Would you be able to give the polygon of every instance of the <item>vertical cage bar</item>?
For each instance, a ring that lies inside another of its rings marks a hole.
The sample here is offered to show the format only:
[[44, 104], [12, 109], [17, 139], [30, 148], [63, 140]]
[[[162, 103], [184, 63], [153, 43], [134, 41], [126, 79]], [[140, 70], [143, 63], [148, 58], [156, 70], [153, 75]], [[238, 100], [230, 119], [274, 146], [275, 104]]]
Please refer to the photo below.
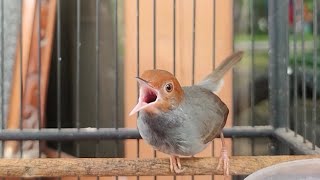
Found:
[[[137, 56], [136, 58], [137, 62], [137, 66], [136, 73], [137, 71], [137, 76], [139, 76], [140, 72], [140, 48], [139, 50], [140, 43], [140, 39], [139, 41], [140, 36], [139, 23], [140, 25], [139, 18], [139, 2], [141, 1], [137, 0], [137, 13], [136, 18], [137, 24], [136, 31], [137, 29], [136, 39], [137, 53], [136, 57]], [[139, 98], [139, 87], [137, 84], [137, 90], [138, 94], [137, 94]]]
[[[288, 70], [290, 59], [290, 49], [289, 32], [289, 18], [288, 14], [286, 17], [286, 21], [284, 22], [286, 30], [285, 28], [285, 32], [286, 34], [285, 36], [286, 41], [285, 43], [287, 44], [286, 49], [286, 54], [287, 52], [286, 59], [287, 63], [286, 64], [286, 68], [285, 72], [286, 78], [287, 76], [285, 83], [284, 81], [286, 88], [285, 94], [286, 98], [286, 103], [285, 101], [286, 110], [285, 108], [286, 114], [285, 124], [286, 132], [290, 131], [289, 130], [290, 122], [290, 88], [289, 83], [290, 79], [289, 75]], [[291, 1], [288, 1], [287, 6], [288, 6], [287, 10], [287, 14], [290, 13], [289, 12], [288, 7], [289, 9], [289, 2]]]
[[[195, 83], [195, 52], [196, 46], [195, 48], [196, 42], [195, 44], [196, 32], [196, 0], [193, 0], [193, 13], [192, 24], [193, 22], [192, 31], [192, 83], [191, 81], [192, 85]], [[194, 180], [194, 175], [193, 176], [192, 174], [191, 179]]]
[[[23, 129], [22, 123], [23, 117], [23, 67], [22, 69], [23, 63], [23, 54], [22, 56], [23, 50], [23, 46], [22, 42], [23, 36], [23, 18], [22, 20], [23, 14], [22, 15], [23, 7], [23, 0], [20, 0], [20, 34], [20, 68], [20, 121], [19, 125], [21, 130]], [[20, 141], [20, 157], [24, 156], [23, 155], [22, 147], [23, 147], [22, 141]]]
[[317, 113], [317, 70], [317, 62], [318, 56], [317, 52], [318, 48], [318, 41], [317, 37], [318, 23], [317, 19], [318, 9], [318, 5], [317, 0], [313, 0], [313, 37], [314, 41], [313, 58], [313, 100], [312, 119], [312, 148], [315, 150], [317, 138], [316, 133], [316, 129], [317, 123], [316, 125]]
[[297, 136], [298, 126], [298, 76], [297, 71], [298, 73], [297, 55], [297, 19], [296, 15], [297, 7], [297, 0], [293, 0], [293, 22], [294, 26], [293, 31], [293, 47], [294, 65], [294, 130], [295, 136]]
[[[77, 11], [77, 17], [76, 29], [77, 33], [76, 40], [76, 48], [77, 46], [76, 53], [76, 61], [77, 65], [76, 70], [76, 126], [78, 129], [79, 131], [80, 125], [80, 114], [79, 116], [80, 110], [79, 112], [80, 104], [80, 91], [79, 93], [80, 89], [80, 45], [81, 47], [80, 40], [80, 11], [81, 1], [79, 0], [77, 0], [76, 9], [77, 7], [76, 13]], [[76, 142], [76, 155], [78, 158], [80, 153], [79, 142]]]
[[175, 77], [176, 74], [176, 0], [173, 0], [173, 73]]
[[157, 56], [156, 49], [157, 44], [156, 41], [157, 37], [156, 36], [156, 24], [157, 26], [156, 19], [156, 14], [157, 16], [156, 9], [156, 2], [158, 1], [154, 0], [153, 1], [153, 69], [156, 69], [156, 54]]
[[[100, 0], [96, 0], [95, 2], [96, 8], [95, 20], [96, 20], [95, 38], [96, 62], [96, 101], [95, 99], [96, 105], [96, 110], [95, 115], [96, 113], [96, 118], [95, 125], [97, 130], [99, 130], [100, 126], [100, 84], [100, 30], [99, 32], [100, 24]], [[95, 157], [97, 157], [100, 155], [98, 154], [100, 141], [98, 140], [96, 141], [95, 152]], [[96, 178], [99, 179], [99, 177]]]
[[[254, 126], [255, 124], [255, 95], [254, 86], [255, 86], [254, 82], [255, 74], [255, 70], [254, 66], [255, 66], [254, 62], [255, 54], [254, 50], [255, 48], [255, 40], [254, 21], [254, 15], [255, 17], [254, 10], [254, 0], [251, 0], [250, 3], [250, 8], [249, 12], [250, 20], [250, 31], [251, 49], [250, 55], [251, 57], [251, 68], [250, 87], [250, 99], [251, 111], [250, 116], [251, 122], [251, 126]], [[255, 143], [254, 138], [251, 138], [251, 147], [252, 155], [256, 154], [255, 153]]]
[[250, 13], [249, 11], [250, 17], [250, 31], [251, 49], [250, 53], [251, 59], [251, 70], [250, 87], [250, 92], [251, 110], [251, 115], [250, 113], [251, 121], [251, 125], [254, 126], [254, 111], [255, 113], [254, 103], [255, 99], [254, 94], [255, 96], [254, 87], [254, 80], [255, 72], [254, 63], [255, 51], [254, 53], [255, 45], [255, 39], [254, 22], [254, 0], [251, 0], [250, 3]]
[[[4, 112], [5, 114], [4, 105], [4, 49], [5, 51], [4, 42], [4, 0], [1, 0], [1, 49], [1, 60], [0, 64], [1, 68], [1, 130], [3, 130], [5, 125], [4, 123], [5, 119]], [[1, 141], [1, 157], [4, 157], [4, 141]]]
[[[61, 54], [61, 11], [60, 0], [57, 0], [57, 25], [56, 29], [57, 33], [57, 125], [59, 132], [61, 129], [61, 65], [62, 61]], [[57, 149], [58, 153], [58, 157], [62, 156], [61, 155], [61, 142], [58, 142], [58, 146]]]
[[288, 78], [287, 73], [288, 59], [287, 55], [288, 55], [287, 49], [288, 35], [287, 31], [288, 29], [287, 24], [288, 18], [287, 19], [288, 9], [288, 0], [279, 1], [275, 0], [269, 0], [268, 3], [268, 17], [269, 39], [270, 37], [269, 46], [270, 50], [269, 51], [270, 60], [269, 61], [269, 75], [268, 73], [269, 81], [269, 87], [270, 111], [271, 117], [270, 117], [273, 122], [274, 127], [285, 127], [285, 122], [287, 114], [286, 112], [287, 106], [287, 94], [285, 93], [289, 90], [287, 85], [282, 82], [287, 82]]
[[[156, 69], [157, 67], [156, 61], [158, 60], [156, 58], [157, 54], [157, 50], [156, 52], [157, 45], [156, 40], [157, 42], [156, 27], [157, 29], [156, 14], [157, 16], [156, 7], [158, 6], [156, 6], [157, 1], [155, 0], [153, 0], [153, 69]], [[154, 158], [158, 155], [157, 154], [156, 150], [153, 150], [153, 156]], [[158, 179], [157, 178], [157, 176], [154, 176], [154, 180]]]
[[[41, 130], [41, 125], [42, 127], [41, 121], [42, 117], [41, 119], [41, 0], [37, 0], [37, 4], [38, 8], [37, 7], [38, 21], [38, 93], [37, 91], [38, 97], [38, 129]], [[41, 155], [41, 151], [39, 149], [39, 153], [38, 156], [40, 159]], [[39, 143], [39, 147], [40, 149], [40, 145]]]
[[[37, 6], [38, 20], [37, 18], [38, 24], [38, 58], [38, 93], [37, 91], [38, 95], [38, 128], [40, 131], [41, 127], [41, 0], [37, 0]], [[40, 150], [39, 152], [39, 158], [40, 156]]]
[[[212, 25], [212, 29], [213, 33], [212, 38], [212, 63], [213, 65], [212, 70], [216, 69], [215, 68], [215, 60], [216, 50], [215, 52], [216, 45], [215, 41], [216, 35], [215, 36], [216, 28], [216, 23], [215, 25], [216, 21], [216, 0], [213, 0], [213, 8], [212, 6], [213, 11], [212, 18], [213, 18]], [[211, 151], [211, 155], [213, 158], [215, 154], [214, 153], [214, 142], [210, 143], [213, 145], [211, 145], [212, 149]], [[211, 180], [214, 180], [214, 175], [211, 175]]]
[[[115, 92], [116, 97], [115, 100], [115, 105], [116, 107], [114, 127], [117, 129], [118, 129], [119, 117], [119, 105], [120, 107], [119, 100], [119, 67], [118, 42], [118, 0], [115, 0], [115, 38], [115, 61], [116, 67]], [[120, 141], [116, 140], [115, 153], [116, 157], [119, 157], [119, 142]], [[116, 176], [115, 179], [118, 180], [118, 176]]]
[[301, 0], [301, 29], [301, 53], [302, 57], [303, 71], [302, 88], [303, 100], [303, 142], [306, 142], [307, 128], [307, 124], [306, 99], [306, 68], [305, 59], [305, 55], [304, 50], [305, 52], [304, 35], [304, 11], [303, 13], [304, 7], [304, 2], [305, 1]]
[[193, 22], [192, 31], [192, 85], [194, 84], [195, 80], [195, 47], [196, 25], [196, 0], [193, 0], [193, 13], [192, 24]]
[[[96, 61], [96, 103], [96, 113], [95, 111], [96, 117], [96, 129], [99, 130], [100, 126], [100, 122], [99, 124], [100, 118], [100, 33], [99, 29], [100, 25], [100, 0], [96, 0], [95, 2], [96, 8], [96, 30], [95, 35], [96, 41], [95, 39]], [[98, 157], [99, 155], [99, 148], [100, 140], [98, 140], [96, 141], [95, 152], [95, 157]], [[98, 180], [101, 178], [98, 176], [95, 178]]]
[[[176, 73], [176, 0], [173, 0], [173, 74], [175, 77]], [[174, 180], [176, 180], [176, 176], [174, 174], [173, 179]]]
[[[114, 126], [117, 130], [118, 129], [119, 117], [119, 105], [120, 107], [119, 100], [119, 67], [118, 42], [118, 0], [115, 0], [115, 37], [115, 56], [116, 72], [115, 89], [115, 96], [116, 94], [115, 103], [116, 108], [115, 117]], [[120, 141], [116, 140], [116, 143], [115, 152], [117, 158], [119, 155], [119, 142]], [[118, 177], [115, 178], [118, 179]]]
[[[136, 56], [137, 64], [137, 76], [139, 76], [140, 72], [140, 38], [139, 40], [140, 36], [140, 16], [139, 18], [140, 11], [139, 13], [140, 2], [141, 1], [137, 0], [136, 11], [137, 11], [136, 18], [137, 25], [136, 29], [137, 27], [136, 41], [137, 45], [136, 43], [137, 49], [137, 58]], [[140, 151], [139, 139], [137, 139], [137, 158], [139, 158], [140, 154], [139, 155]], [[137, 86], [137, 97], [139, 97], [139, 86]], [[137, 180], [141, 179], [139, 178], [141, 177], [137, 176]], [[139, 116], [139, 111], [138, 114]]]
[[213, 43], [212, 46], [212, 57], [213, 71], [215, 68], [215, 61], [216, 49], [215, 51], [216, 45], [215, 41], [216, 35], [216, 23], [215, 25], [216, 21], [216, 0], [213, 0], [213, 15], [212, 13], [213, 18], [212, 27], [213, 25], [212, 30], [213, 28], [212, 43]]
[[95, 36], [96, 40], [95, 48], [96, 52], [96, 113], [95, 111], [96, 117], [96, 128], [99, 129], [99, 118], [100, 120], [99, 108], [100, 106], [99, 107], [100, 86], [100, 75], [99, 77], [100, 71], [100, 67], [99, 69], [100, 63], [100, 36], [99, 32], [100, 14], [100, 8], [99, 10], [100, 4], [100, 0], [96, 0], [96, 30]]
[[[115, 21], [115, 50], [116, 72], [116, 85], [115, 83], [116, 90], [115, 88], [116, 96], [116, 108], [117, 106], [118, 107], [118, 82], [119, 72], [118, 52], [118, 0], [115, 0], [115, 16], [114, 14]], [[114, 125], [117, 129], [118, 127], [118, 109], [119, 108], [117, 108], [116, 112], [116, 117], [114, 123]]]

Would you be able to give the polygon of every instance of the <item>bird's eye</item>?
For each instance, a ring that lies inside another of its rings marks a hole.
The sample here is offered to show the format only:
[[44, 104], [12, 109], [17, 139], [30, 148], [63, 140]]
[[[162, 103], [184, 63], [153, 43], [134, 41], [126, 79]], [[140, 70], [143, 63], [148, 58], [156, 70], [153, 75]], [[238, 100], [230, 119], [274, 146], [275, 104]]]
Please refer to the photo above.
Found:
[[173, 89], [173, 84], [172, 83], [168, 83], [165, 85], [165, 89], [167, 92], [171, 92]]

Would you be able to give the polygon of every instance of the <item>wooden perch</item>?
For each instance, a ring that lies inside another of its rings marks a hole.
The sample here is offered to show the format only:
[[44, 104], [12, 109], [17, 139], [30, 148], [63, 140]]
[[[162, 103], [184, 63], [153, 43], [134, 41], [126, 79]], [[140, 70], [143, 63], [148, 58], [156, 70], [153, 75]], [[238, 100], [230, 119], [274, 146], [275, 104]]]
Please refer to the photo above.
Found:
[[[0, 177], [43, 177], [72, 176], [139, 176], [170, 175], [174, 175], [170, 172], [169, 165], [169, 158], [145, 159], [138, 159], [108, 158], [46, 158], [38, 159], [0, 159]], [[295, 160], [316, 158], [320, 158], [320, 155], [300, 155], [296, 156], [235, 156], [230, 158], [230, 171], [231, 175], [248, 175], [260, 169], [279, 163]], [[211, 174], [221, 175], [223, 171], [216, 169], [218, 158], [213, 158], [183, 158], [180, 160], [185, 171], [178, 175], [213, 175]]]

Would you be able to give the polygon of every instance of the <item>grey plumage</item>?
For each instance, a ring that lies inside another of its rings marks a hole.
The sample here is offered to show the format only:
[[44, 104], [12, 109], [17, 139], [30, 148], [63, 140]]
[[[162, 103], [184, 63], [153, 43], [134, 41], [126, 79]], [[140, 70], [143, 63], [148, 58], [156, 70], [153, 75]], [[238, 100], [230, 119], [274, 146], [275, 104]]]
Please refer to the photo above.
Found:
[[220, 98], [208, 90], [197, 86], [191, 86], [183, 88], [185, 95], [180, 105], [176, 108], [167, 112], [162, 112], [159, 114], [152, 114], [142, 111], [140, 113], [138, 120], [138, 128], [142, 137], [146, 141], [156, 149], [167, 154], [190, 156], [194, 155], [206, 148], [207, 144], [213, 140], [220, 132], [225, 123], [229, 111], [227, 107], [220, 99]]

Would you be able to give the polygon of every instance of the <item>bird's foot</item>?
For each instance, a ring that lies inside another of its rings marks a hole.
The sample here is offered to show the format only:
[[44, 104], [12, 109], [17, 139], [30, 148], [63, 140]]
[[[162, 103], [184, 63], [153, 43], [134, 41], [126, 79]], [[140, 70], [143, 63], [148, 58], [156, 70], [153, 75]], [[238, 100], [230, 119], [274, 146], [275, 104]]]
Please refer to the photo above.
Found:
[[177, 156], [170, 156], [170, 168], [171, 172], [179, 174], [180, 173], [184, 171], [184, 170], [181, 165], [180, 158]]
[[229, 176], [229, 159], [228, 155], [227, 150], [224, 146], [223, 148], [222, 146], [221, 153], [218, 164], [217, 169], [217, 170], [221, 168], [220, 167], [222, 166], [223, 163], [223, 171], [225, 176]]

